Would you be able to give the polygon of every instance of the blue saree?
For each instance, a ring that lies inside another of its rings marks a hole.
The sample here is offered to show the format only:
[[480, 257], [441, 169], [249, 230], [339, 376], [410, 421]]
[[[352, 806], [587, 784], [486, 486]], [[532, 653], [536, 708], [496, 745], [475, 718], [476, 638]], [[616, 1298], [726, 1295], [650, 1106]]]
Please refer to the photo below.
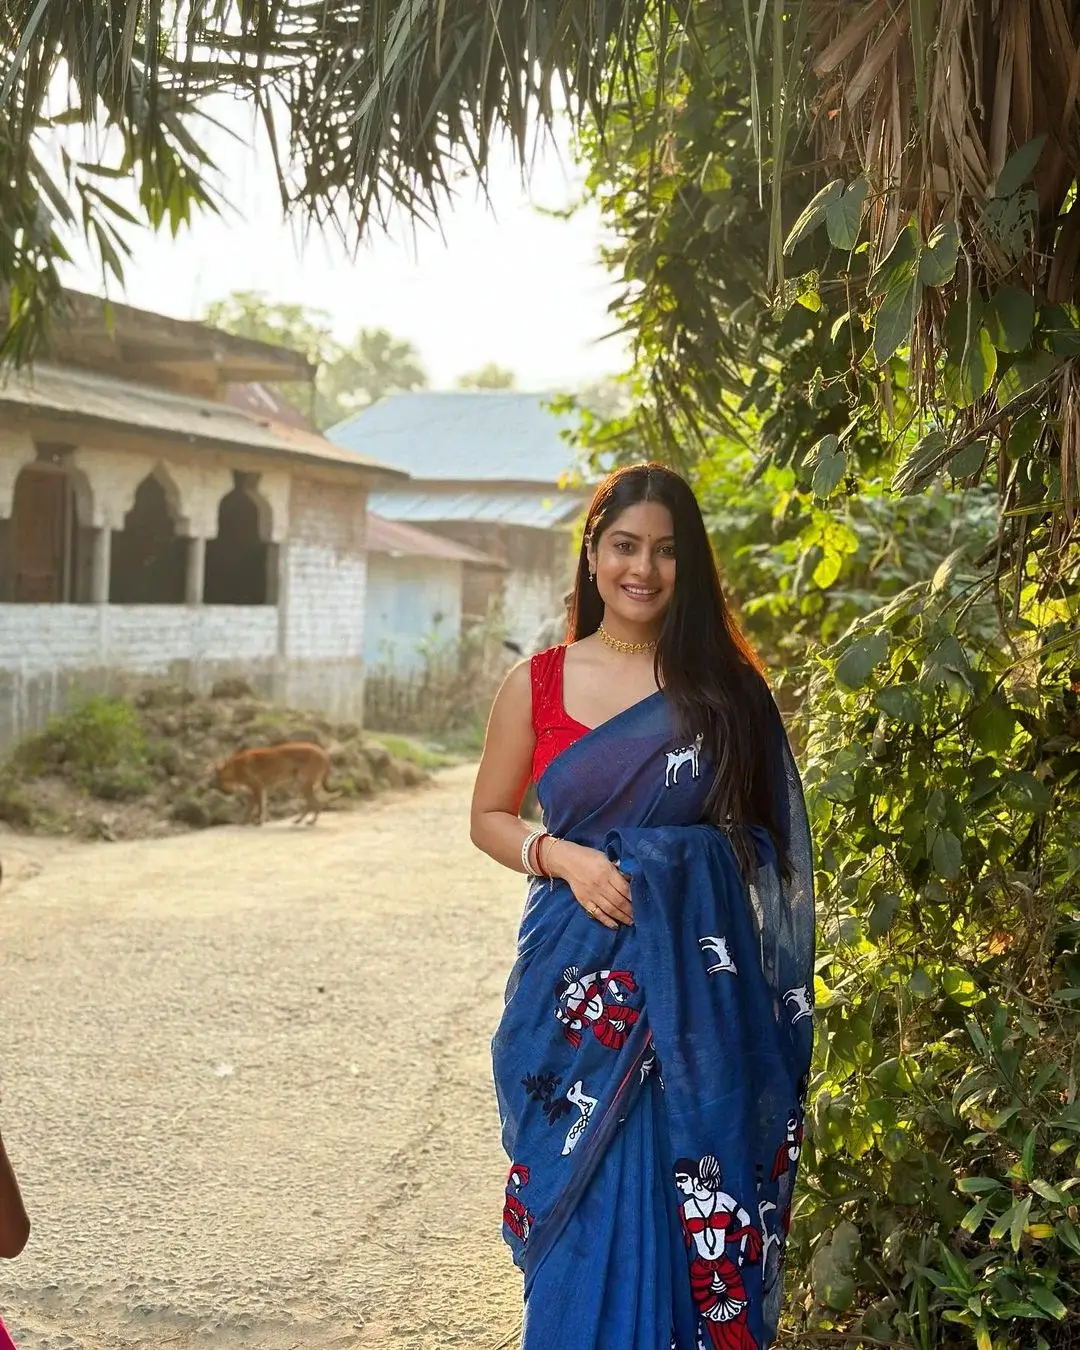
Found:
[[751, 828], [759, 870], [748, 888], [723, 830], [700, 822], [711, 779], [699, 745], [678, 746], [670, 706], [659, 691], [579, 739], [550, 763], [536, 787], [548, 831], [604, 850], [630, 878], [634, 923], [611, 931], [587, 915], [564, 882], [531, 882], [504, 1011], [493, 1042], [493, 1065], [505, 1150], [511, 1160], [504, 1211], [504, 1235], [525, 1278], [524, 1350], [764, 1350], [775, 1338], [813, 1035], [814, 906], [810, 839], [798, 773], [775, 704], [773, 745], [765, 747], [791, 865], [791, 877], [781, 880], [769, 832]]

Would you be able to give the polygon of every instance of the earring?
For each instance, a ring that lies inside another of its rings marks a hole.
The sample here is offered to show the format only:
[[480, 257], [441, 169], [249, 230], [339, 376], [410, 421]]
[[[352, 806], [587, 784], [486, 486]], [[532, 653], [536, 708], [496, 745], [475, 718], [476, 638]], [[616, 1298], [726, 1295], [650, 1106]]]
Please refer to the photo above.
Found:
[[595, 571], [589, 570], [589, 581], [595, 584], [596, 575]]

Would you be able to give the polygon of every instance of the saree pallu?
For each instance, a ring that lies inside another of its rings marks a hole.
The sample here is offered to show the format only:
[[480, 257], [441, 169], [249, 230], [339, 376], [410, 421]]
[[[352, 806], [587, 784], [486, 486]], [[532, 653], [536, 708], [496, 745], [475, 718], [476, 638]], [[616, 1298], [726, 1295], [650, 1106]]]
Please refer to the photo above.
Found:
[[493, 1070], [509, 1167], [503, 1229], [525, 1281], [524, 1350], [763, 1350], [775, 1337], [813, 1037], [814, 908], [810, 838], [799, 779], [778, 712], [769, 697], [773, 733], [765, 754], [791, 868], [782, 881], [772, 838], [763, 828], [750, 829], [759, 866], [748, 887], [724, 831], [700, 822], [711, 779], [699, 743], [677, 744], [669, 704], [658, 692], [584, 736], [552, 761], [537, 785], [547, 830], [565, 839], [603, 849], [630, 879], [634, 924], [610, 931], [586, 914], [563, 882], [531, 883], [503, 1015], [493, 1042]]

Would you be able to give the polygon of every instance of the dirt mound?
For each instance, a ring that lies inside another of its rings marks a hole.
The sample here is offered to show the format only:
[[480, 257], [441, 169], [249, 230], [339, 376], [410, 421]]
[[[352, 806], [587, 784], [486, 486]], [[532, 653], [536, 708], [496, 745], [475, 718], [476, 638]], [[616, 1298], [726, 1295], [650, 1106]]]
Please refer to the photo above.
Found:
[[[331, 787], [338, 795], [326, 805], [328, 810], [347, 809], [382, 790], [417, 786], [429, 780], [426, 770], [362, 733], [358, 726], [260, 701], [243, 679], [219, 680], [207, 698], [166, 682], [148, 686], [130, 699], [95, 698], [51, 722], [45, 731], [20, 743], [0, 769], [0, 819], [18, 829], [110, 839], [143, 837], [240, 821], [248, 798], [223, 794], [215, 785], [215, 767], [235, 750], [304, 740], [326, 748], [332, 763]], [[294, 815], [297, 803], [287, 791], [269, 798], [269, 818]]]

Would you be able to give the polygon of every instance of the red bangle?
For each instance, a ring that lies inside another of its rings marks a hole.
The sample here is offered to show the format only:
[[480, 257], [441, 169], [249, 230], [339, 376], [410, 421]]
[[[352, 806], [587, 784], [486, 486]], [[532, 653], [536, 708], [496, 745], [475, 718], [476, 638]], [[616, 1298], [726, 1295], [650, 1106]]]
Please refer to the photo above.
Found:
[[548, 833], [544, 831], [537, 839], [534, 845], [534, 855], [538, 874], [544, 878], [551, 879], [551, 873], [544, 865], [542, 857], [542, 845], [544, 841], [553, 837]]

